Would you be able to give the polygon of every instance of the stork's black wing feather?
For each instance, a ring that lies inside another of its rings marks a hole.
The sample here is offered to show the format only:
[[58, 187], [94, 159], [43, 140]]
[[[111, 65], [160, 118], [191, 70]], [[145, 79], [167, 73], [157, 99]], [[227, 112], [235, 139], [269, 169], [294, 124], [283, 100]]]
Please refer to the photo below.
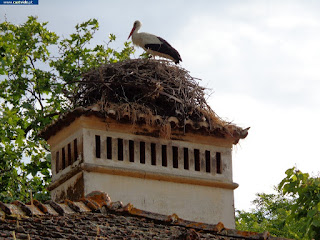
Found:
[[175, 59], [175, 63], [179, 63], [179, 61], [183, 61], [182, 60], [180, 56], [180, 55], [177, 50], [170, 45], [167, 41], [160, 37], [156, 37], [161, 41], [161, 44], [147, 44], [146, 43], [145, 48], [165, 54], [169, 55], [170, 56], [174, 59]]

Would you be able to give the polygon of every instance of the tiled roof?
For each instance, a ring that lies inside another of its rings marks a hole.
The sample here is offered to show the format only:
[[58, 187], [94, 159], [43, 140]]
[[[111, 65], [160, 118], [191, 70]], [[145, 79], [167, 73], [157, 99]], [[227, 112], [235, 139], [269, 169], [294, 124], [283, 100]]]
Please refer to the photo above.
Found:
[[17, 201], [10, 204], [5, 204], [0, 202], [0, 239], [39, 239], [43, 240], [50, 239], [191, 239], [223, 239], [227, 240], [236, 239], [282, 239], [269, 236], [269, 232], [259, 233], [239, 231], [232, 229], [226, 229], [222, 223], [218, 223], [214, 225], [200, 223], [188, 221], [181, 219], [175, 214], [168, 216], [149, 212], [134, 208], [131, 204], [123, 206], [121, 202], [111, 202], [110, 198], [106, 194], [99, 192], [94, 192], [76, 202], [66, 200], [60, 203], [49, 201], [44, 204], [35, 200], [27, 204]]
[[137, 122], [140, 124], [147, 124], [155, 126], [162, 126], [169, 123], [172, 129], [178, 129], [187, 132], [196, 132], [201, 134], [210, 135], [223, 138], [228, 137], [232, 138], [234, 144], [237, 144], [240, 139], [244, 139], [248, 134], [249, 128], [243, 129], [231, 123], [219, 122], [211, 122], [207, 119], [203, 119], [202, 121], [197, 121], [187, 120], [184, 122], [180, 122], [177, 117], [173, 116], [165, 118], [158, 115], [147, 114], [142, 112], [137, 111], [135, 114], [134, 119], [132, 119], [132, 113], [128, 112], [118, 104], [113, 104], [107, 108], [102, 106], [98, 103], [88, 107], [78, 107], [63, 114], [55, 121], [46, 127], [40, 134], [40, 136], [47, 140], [51, 136], [55, 134], [64, 127], [69, 125], [77, 118], [81, 116], [89, 116], [93, 115], [102, 118], [110, 118], [130, 123]]

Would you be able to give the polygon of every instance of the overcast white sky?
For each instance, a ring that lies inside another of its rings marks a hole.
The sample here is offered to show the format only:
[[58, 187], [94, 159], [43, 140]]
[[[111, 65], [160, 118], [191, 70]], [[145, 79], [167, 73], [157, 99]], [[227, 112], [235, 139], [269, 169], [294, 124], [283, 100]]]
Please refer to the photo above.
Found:
[[[168, 0], [157, 1], [137, 0], [133, 1], [77, 0], [54, 0], [39, 0], [39, 6], [0, 6], [0, 22], [6, 18], [13, 23], [23, 23], [29, 15], [38, 15], [40, 21], [49, 21], [49, 29], [64, 37], [72, 33], [76, 24], [92, 18], [98, 18], [101, 27], [94, 41], [100, 44], [107, 40], [107, 36], [111, 33], [117, 35], [117, 42], [112, 46], [120, 50], [130, 31], [135, 20], [140, 20], [143, 24], [141, 31], [149, 32], [163, 37], [179, 51], [183, 61], [181, 65], [189, 71], [192, 76], [202, 79], [202, 85], [212, 89], [214, 93], [209, 100], [210, 106], [222, 117], [233, 122], [242, 127], [251, 127], [248, 137], [235, 147], [233, 158], [234, 181], [241, 185], [235, 192], [235, 208], [249, 210], [250, 203], [258, 192], [272, 192], [272, 188], [282, 180], [286, 169], [296, 166], [303, 171], [318, 175], [320, 168], [319, 149], [320, 119], [320, 1], [289, 0], [263, 1], [222, 1], [202, 0], [196, 1]], [[142, 52], [138, 50], [136, 57]]]

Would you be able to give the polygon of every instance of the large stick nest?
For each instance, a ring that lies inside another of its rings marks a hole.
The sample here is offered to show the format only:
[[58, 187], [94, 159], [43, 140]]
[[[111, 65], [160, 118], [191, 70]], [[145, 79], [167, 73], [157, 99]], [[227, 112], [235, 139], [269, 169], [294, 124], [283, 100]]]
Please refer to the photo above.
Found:
[[73, 95], [71, 99], [75, 107], [87, 107], [98, 103], [103, 105], [103, 110], [111, 106], [115, 106], [126, 108], [126, 111], [137, 111], [155, 115], [159, 115], [165, 119], [174, 116], [182, 123], [189, 119], [195, 122], [204, 121], [208, 122], [211, 127], [215, 125], [226, 125], [214, 112], [208, 105], [206, 101], [207, 94], [205, 92], [205, 88], [199, 86], [198, 79], [193, 78], [185, 69], [178, 67], [167, 61], [137, 59], [104, 65], [83, 75], [83, 79], [79, 84], [76, 94]]

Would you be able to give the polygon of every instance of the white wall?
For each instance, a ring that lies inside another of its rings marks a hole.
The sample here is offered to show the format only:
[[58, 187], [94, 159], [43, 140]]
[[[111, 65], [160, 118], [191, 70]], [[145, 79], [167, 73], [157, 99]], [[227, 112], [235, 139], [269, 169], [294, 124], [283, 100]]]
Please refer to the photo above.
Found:
[[84, 176], [85, 188], [85, 195], [96, 190], [107, 192], [113, 202], [120, 200], [124, 204], [131, 203], [137, 208], [153, 212], [169, 215], [175, 213], [181, 218], [198, 222], [202, 222], [212, 224], [216, 224], [221, 221], [227, 228], [235, 228], [233, 197], [233, 191], [228, 189], [215, 188], [211, 187], [185, 184], [154, 180], [129, 177], [89, 172], [85, 172]]

